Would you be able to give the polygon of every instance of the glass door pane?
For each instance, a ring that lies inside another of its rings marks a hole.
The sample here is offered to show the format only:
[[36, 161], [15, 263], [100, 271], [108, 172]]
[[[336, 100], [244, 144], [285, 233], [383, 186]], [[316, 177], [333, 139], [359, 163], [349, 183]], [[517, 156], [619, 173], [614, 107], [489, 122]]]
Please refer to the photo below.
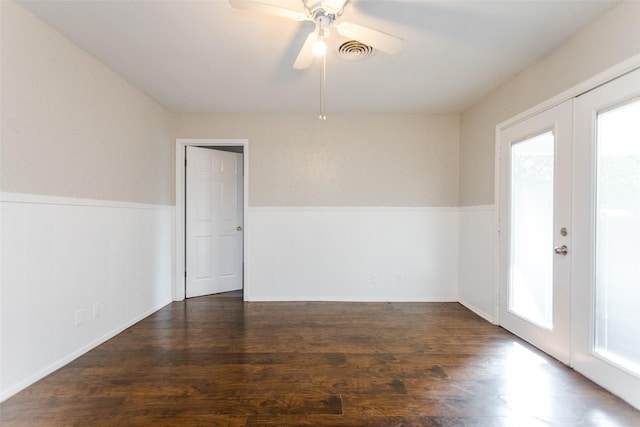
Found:
[[596, 153], [595, 267], [595, 352], [615, 364], [640, 376], [640, 322], [638, 318], [640, 307], [640, 99], [599, 112], [597, 118]]
[[511, 193], [510, 276], [509, 309], [518, 316], [547, 329], [551, 329], [553, 324], [553, 245], [554, 203], [554, 133], [550, 131], [515, 143], [511, 146], [511, 170], [510, 175]]

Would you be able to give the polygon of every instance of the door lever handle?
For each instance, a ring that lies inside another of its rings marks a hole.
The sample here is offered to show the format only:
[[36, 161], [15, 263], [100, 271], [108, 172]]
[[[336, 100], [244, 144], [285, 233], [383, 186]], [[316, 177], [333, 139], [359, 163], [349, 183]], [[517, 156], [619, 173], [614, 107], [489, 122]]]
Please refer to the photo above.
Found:
[[568, 254], [568, 247], [565, 245], [561, 245], [563, 246], [556, 247], [555, 246], [554, 251], [557, 255], [558, 254], [565, 256]]

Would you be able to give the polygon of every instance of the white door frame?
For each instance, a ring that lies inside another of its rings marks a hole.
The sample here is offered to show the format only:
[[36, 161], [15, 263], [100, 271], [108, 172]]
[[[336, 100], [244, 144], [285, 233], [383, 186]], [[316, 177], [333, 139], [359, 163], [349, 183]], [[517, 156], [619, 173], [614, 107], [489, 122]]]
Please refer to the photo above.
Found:
[[185, 178], [186, 146], [214, 147], [219, 146], [243, 146], [244, 175], [243, 180], [243, 246], [244, 250], [243, 257], [243, 273], [245, 294], [249, 283], [248, 278], [247, 233], [249, 229], [247, 220], [249, 187], [249, 141], [245, 139], [214, 139], [180, 138], [176, 140], [176, 177], [175, 186], [176, 202], [174, 235], [175, 247], [174, 261], [175, 267], [175, 275], [173, 283], [172, 296], [174, 301], [180, 301], [185, 299], [185, 195]]

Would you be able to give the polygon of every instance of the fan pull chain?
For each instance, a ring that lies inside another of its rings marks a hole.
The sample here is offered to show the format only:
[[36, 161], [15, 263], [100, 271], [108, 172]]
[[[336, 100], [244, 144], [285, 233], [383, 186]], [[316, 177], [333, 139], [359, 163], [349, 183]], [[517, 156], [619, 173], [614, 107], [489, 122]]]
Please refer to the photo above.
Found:
[[323, 55], [322, 58], [321, 76], [320, 83], [320, 111], [319, 120], [326, 120], [326, 112], [325, 108], [326, 94], [325, 95], [326, 89], [326, 55]]

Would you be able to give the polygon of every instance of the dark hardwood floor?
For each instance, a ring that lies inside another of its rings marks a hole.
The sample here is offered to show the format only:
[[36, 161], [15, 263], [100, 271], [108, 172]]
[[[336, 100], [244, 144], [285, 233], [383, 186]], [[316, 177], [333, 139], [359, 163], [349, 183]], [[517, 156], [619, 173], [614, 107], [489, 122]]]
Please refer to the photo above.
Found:
[[502, 329], [488, 323], [457, 303], [243, 303], [240, 295], [202, 297], [173, 303], [0, 405], [1, 426], [117, 426], [140, 425], [169, 426], [179, 425], [226, 426], [550, 426], [640, 426], [640, 413], [575, 372]]

